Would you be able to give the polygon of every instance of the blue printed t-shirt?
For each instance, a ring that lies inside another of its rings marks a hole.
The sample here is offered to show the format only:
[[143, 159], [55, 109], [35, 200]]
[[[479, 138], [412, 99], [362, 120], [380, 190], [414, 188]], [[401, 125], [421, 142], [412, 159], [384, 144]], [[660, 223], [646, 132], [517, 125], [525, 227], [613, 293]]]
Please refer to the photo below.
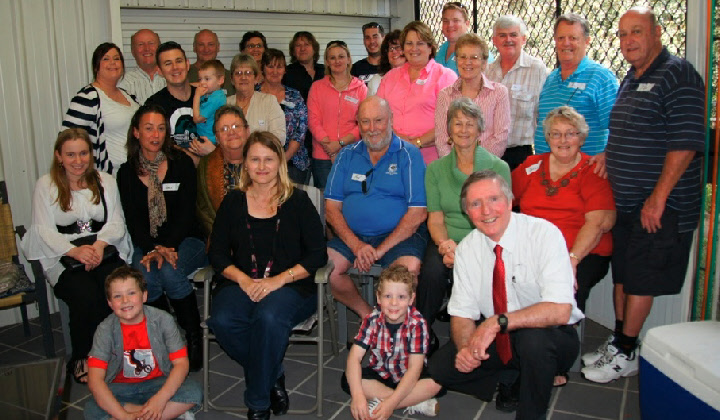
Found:
[[604, 151], [607, 142], [610, 113], [614, 104], [618, 88], [618, 82], [614, 74], [608, 69], [588, 58], [584, 57], [574, 72], [564, 80], [562, 80], [560, 68], [554, 69], [547, 78], [539, 96], [537, 124], [535, 134], [535, 154], [549, 153], [550, 149], [544, 135], [543, 121], [548, 113], [559, 106], [567, 105], [572, 107], [584, 117], [589, 127], [589, 134], [580, 151], [592, 156]]
[[[392, 232], [410, 207], [426, 207], [426, 197], [424, 184], [425, 166], [422, 156], [417, 147], [401, 140], [393, 134], [388, 150], [373, 168], [369, 154], [363, 140], [342, 149], [335, 162], [328, 177], [324, 195], [326, 199], [342, 202], [342, 211], [347, 224], [355, 234], [363, 236], [378, 236]], [[366, 194], [362, 189], [363, 179], [366, 184]]]
[[199, 113], [207, 120], [205, 122], [196, 124], [198, 135], [207, 137], [213, 144], [217, 144], [213, 130], [215, 113], [218, 108], [226, 104], [227, 100], [225, 93], [221, 88], [211, 93], [201, 96]]

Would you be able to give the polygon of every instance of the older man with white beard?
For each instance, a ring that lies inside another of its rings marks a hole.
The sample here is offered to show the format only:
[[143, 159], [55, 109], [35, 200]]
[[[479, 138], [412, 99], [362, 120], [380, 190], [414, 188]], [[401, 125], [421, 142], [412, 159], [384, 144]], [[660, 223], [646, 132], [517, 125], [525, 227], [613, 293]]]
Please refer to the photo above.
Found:
[[371, 312], [371, 306], [362, 298], [347, 272], [352, 267], [367, 272], [375, 262], [384, 267], [399, 264], [407, 267], [410, 272], [418, 274], [428, 238], [427, 228], [424, 223], [427, 216], [424, 181], [425, 167], [420, 151], [414, 145], [403, 141], [392, 132], [392, 113], [387, 102], [378, 96], [371, 96], [360, 103], [358, 110], [358, 123], [363, 141], [345, 147], [338, 155], [330, 173], [325, 191], [327, 221], [335, 232], [336, 236], [328, 242], [328, 257], [334, 264], [334, 269], [329, 278], [333, 296], [363, 318]]

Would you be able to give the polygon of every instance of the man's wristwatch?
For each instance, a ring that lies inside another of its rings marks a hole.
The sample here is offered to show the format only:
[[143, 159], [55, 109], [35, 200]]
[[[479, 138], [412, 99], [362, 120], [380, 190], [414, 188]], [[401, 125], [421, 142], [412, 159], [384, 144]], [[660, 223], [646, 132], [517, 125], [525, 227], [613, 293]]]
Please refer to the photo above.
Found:
[[500, 333], [504, 333], [507, 331], [508, 323], [508, 319], [506, 315], [505, 314], [501, 314], [499, 315], [498, 316], [498, 324], [500, 327]]
[[420, 138], [417, 138], [415, 141], [418, 148], [422, 148], [423, 147]]
[[345, 142], [342, 140], [340, 140], [339, 143], [340, 146], [343, 147], [345, 146]]

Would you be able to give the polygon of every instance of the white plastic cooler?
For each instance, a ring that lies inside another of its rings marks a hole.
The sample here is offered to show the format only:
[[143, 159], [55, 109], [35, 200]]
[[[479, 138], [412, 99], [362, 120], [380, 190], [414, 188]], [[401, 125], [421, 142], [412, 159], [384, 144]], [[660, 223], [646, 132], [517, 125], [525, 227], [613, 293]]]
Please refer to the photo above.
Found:
[[647, 333], [641, 347], [640, 358], [640, 401], [642, 418], [649, 420], [672, 419], [700, 419], [705, 420], [720, 419], [720, 322], [710, 321], [703, 321], [662, 326], [650, 329]]

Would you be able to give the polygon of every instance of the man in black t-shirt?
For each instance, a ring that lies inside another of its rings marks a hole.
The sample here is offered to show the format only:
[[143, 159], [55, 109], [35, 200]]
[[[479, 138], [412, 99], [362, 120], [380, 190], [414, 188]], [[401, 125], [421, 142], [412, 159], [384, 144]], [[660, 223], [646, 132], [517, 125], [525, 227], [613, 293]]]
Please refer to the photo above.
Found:
[[363, 36], [363, 40], [368, 56], [354, 63], [351, 69], [351, 74], [359, 78], [367, 84], [370, 78], [379, 71], [380, 55], [381, 57], [380, 48], [385, 35], [383, 26], [375, 22], [371, 22], [362, 26]]
[[162, 89], [147, 99], [146, 104], [154, 103], [163, 107], [169, 119], [169, 128], [171, 136], [176, 145], [186, 150], [191, 157], [196, 160], [214, 150], [215, 146], [207, 139], [198, 137], [196, 126], [193, 120], [193, 99], [196, 88], [190, 85], [188, 74], [190, 64], [181, 46], [175, 42], [170, 41], [160, 45], [156, 53], [156, 57], [160, 72], [166, 80], [166, 87]]

